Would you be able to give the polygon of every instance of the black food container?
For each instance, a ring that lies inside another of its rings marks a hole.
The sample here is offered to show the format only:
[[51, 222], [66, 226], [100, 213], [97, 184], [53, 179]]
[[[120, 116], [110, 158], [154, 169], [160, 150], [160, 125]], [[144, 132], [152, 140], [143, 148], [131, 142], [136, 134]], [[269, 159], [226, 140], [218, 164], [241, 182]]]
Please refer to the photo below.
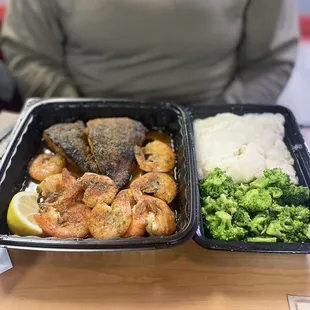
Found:
[[[261, 105], [226, 105], [210, 106], [194, 105], [187, 111], [191, 120], [190, 135], [192, 136], [191, 140], [194, 141], [193, 121], [196, 119], [202, 119], [214, 116], [220, 113], [224, 113], [228, 112], [239, 115], [251, 113], [278, 113], [283, 115], [285, 119], [285, 142], [295, 162], [295, 169], [298, 176], [300, 184], [306, 186], [310, 187], [310, 157], [308, 149], [302, 136], [294, 116], [291, 111], [284, 107], [275, 105], [271, 106]], [[207, 249], [233, 251], [246, 252], [297, 253], [310, 253], [310, 243], [248, 243], [240, 241], [223, 241], [211, 239], [207, 237], [204, 231], [201, 209], [200, 199], [199, 194], [196, 198], [197, 207], [197, 230], [194, 239], [199, 245]], [[195, 173], [196, 192], [199, 192], [198, 185], [198, 178], [197, 169], [196, 165], [193, 169]]]
[[[52, 100], [39, 101], [22, 114], [14, 131], [11, 142], [2, 160], [0, 170], [0, 247], [40, 250], [77, 251], [110, 251], [156, 249], [162, 249], [182, 244], [192, 238], [196, 229], [196, 197], [198, 196], [196, 184], [196, 178], [192, 169], [195, 165], [193, 159], [193, 154], [188, 133], [189, 120], [185, 112], [176, 105], [165, 103], [157, 103], [131, 102], [120, 100], [75, 100], [56, 99]], [[178, 185], [178, 195], [175, 203], [177, 223], [177, 231], [174, 235], [166, 237], [142, 237], [125, 239], [121, 238], [106, 240], [101, 240], [92, 238], [86, 239], [66, 239], [31, 237], [23, 237], [11, 235], [7, 227], [6, 216], [9, 203], [14, 195], [25, 188], [29, 179], [27, 170], [30, 160], [38, 154], [42, 148], [42, 134], [43, 130], [54, 124], [64, 122], [72, 122], [78, 120], [86, 121], [99, 117], [128, 117], [140, 121], [150, 130], [164, 130], [171, 135], [176, 153], [177, 159], [175, 174]]]
[[[135, 102], [119, 100], [81, 100], [59, 99], [29, 102], [21, 116], [13, 133], [11, 142], [1, 163], [0, 172], [0, 246], [32, 250], [80, 251], [110, 251], [162, 249], [179, 245], [189, 240], [194, 236], [194, 240], [201, 246], [207, 249], [246, 252], [285, 253], [310, 253], [310, 243], [249, 243], [237, 241], [221, 241], [208, 238], [204, 232], [202, 220], [195, 152], [193, 123], [194, 119], [211, 117], [221, 113], [229, 112], [239, 115], [250, 113], [281, 113], [285, 119], [285, 142], [295, 161], [295, 168], [301, 184], [310, 187], [310, 156], [306, 145], [292, 112], [282, 106], [242, 105], [222, 105], [212, 106], [194, 105], [189, 108], [184, 108], [168, 103], [155, 103]], [[179, 188], [176, 207], [177, 221], [177, 231], [174, 235], [167, 237], [156, 237], [102, 240], [92, 238], [88, 239], [69, 239], [63, 240], [55, 238], [23, 237], [10, 235], [6, 221], [7, 207], [14, 194], [26, 187], [28, 180], [27, 168], [30, 160], [39, 153], [42, 147], [42, 133], [44, 129], [56, 123], [69, 121], [82, 120], [86, 121], [93, 118], [102, 117], [123, 117], [130, 117], [140, 121], [151, 130], [163, 129], [171, 134], [177, 156], [176, 177]]]

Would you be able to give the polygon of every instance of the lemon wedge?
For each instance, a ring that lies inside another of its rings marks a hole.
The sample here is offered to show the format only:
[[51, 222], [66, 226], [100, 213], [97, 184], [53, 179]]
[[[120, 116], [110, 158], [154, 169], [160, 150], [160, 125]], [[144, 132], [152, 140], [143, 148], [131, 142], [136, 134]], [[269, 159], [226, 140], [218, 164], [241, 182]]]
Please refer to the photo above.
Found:
[[42, 230], [35, 220], [33, 215], [39, 213], [39, 207], [37, 201], [39, 195], [35, 192], [18, 192], [12, 199], [10, 203], [7, 215], [7, 222], [11, 233], [21, 236], [37, 236], [42, 234]]

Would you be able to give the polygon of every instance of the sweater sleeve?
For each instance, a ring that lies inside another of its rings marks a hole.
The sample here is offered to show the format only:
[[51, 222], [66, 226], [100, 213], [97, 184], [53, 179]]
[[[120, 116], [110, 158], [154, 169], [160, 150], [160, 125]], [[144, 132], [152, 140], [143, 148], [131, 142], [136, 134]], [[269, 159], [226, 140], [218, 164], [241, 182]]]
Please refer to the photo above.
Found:
[[64, 53], [63, 49], [64, 37], [59, 19], [59, 14], [56, 2], [53, 0], [10, 0], [8, 3], [8, 9], [4, 21], [2, 29], [2, 46], [4, 57], [7, 62], [10, 69], [24, 98], [35, 97], [47, 98], [48, 97], [77, 97], [78, 93], [64, 67]]
[[274, 104], [286, 85], [289, 79], [294, 66], [298, 42], [297, 1], [287, 0], [250, 0], [245, 15], [244, 34], [240, 46], [238, 56], [238, 64], [236, 70], [236, 75], [224, 94], [224, 101], [231, 104], [242, 103]]

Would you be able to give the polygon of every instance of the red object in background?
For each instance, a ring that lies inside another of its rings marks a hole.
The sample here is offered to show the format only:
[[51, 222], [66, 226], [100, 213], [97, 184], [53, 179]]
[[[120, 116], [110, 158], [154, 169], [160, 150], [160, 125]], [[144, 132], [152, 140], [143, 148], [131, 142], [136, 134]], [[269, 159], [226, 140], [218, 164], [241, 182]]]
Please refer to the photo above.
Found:
[[4, 16], [6, 8], [6, 5], [4, 4], [0, 4], [0, 22], [1, 22]]
[[304, 40], [310, 40], [310, 15], [301, 15], [300, 18], [300, 31], [301, 39]]

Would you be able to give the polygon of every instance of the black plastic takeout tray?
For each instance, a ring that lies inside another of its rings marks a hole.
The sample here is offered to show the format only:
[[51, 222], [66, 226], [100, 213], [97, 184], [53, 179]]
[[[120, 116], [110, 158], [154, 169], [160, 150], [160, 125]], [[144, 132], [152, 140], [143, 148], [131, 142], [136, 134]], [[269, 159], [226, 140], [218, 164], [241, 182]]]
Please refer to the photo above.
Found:
[[[302, 136], [294, 116], [290, 110], [281, 106], [243, 105], [232, 105], [210, 106], [194, 105], [188, 110], [191, 120], [200, 119], [211, 117], [221, 113], [230, 112], [238, 115], [242, 115], [250, 113], [281, 113], [285, 118], [285, 142], [295, 161], [295, 168], [301, 185], [310, 187], [310, 157], [308, 149]], [[194, 239], [199, 245], [205, 248], [217, 250], [221, 250], [245, 252], [261, 252], [284, 253], [310, 253], [310, 243], [249, 243], [238, 241], [223, 241], [211, 239], [206, 236], [204, 231], [202, 217], [200, 199], [199, 194], [197, 197], [197, 223], [198, 227]], [[198, 177], [195, 165], [194, 169], [197, 187], [195, 191], [199, 192], [198, 185]], [[193, 124], [191, 121], [190, 134], [192, 137], [192, 141], [194, 141], [194, 135]]]
[[[176, 105], [165, 103], [154, 103], [132, 102], [120, 100], [75, 100], [56, 99], [52, 100], [39, 101], [25, 113], [23, 113], [13, 134], [12, 140], [2, 160], [0, 170], [0, 246], [15, 248], [45, 250], [74, 251], [109, 251], [155, 249], [167, 248], [178, 245], [192, 238], [196, 229], [195, 223], [196, 219], [196, 205], [195, 200], [197, 196], [195, 182], [195, 177], [192, 169], [194, 165], [188, 132], [189, 120], [183, 110]], [[176, 205], [177, 223], [177, 231], [174, 235], [166, 237], [154, 237], [102, 240], [92, 238], [86, 239], [69, 239], [63, 240], [55, 238], [23, 237], [10, 235], [6, 220], [7, 209], [13, 195], [25, 188], [29, 179], [27, 169], [30, 160], [38, 154], [42, 147], [42, 133], [44, 129], [56, 123], [80, 120], [86, 121], [97, 117], [129, 117], [141, 121], [149, 130], [162, 129], [171, 134], [177, 157], [177, 162], [175, 174], [178, 184], [178, 193]]]
[[[57, 99], [53, 100], [34, 100], [35, 104], [27, 105], [25, 110], [22, 114], [14, 131], [11, 142], [1, 163], [0, 174], [0, 246], [37, 250], [80, 251], [111, 251], [157, 249], [167, 248], [179, 245], [191, 239], [195, 233], [194, 239], [199, 245], [207, 249], [246, 252], [287, 253], [310, 253], [310, 243], [274, 243], [270, 244], [262, 243], [248, 243], [236, 241], [221, 241], [208, 238], [204, 233], [198, 185], [198, 179], [195, 155], [193, 121], [198, 118], [205, 118], [214, 116], [219, 113], [229, 112], [240, 115], [248, 113], [281, 113], [285, 118], [285, 142], [295, 161], [295, 167], [301, 184], [310, 187], [310, 156], [307, 148], [296, 121], [291, 111], [281, 106], [243, 105], [220, 105], [212, 106], [194, 105], [189, 108], [184, 108], [168, 103], [155, 103], [135, 102], [120, 100], [86, 100]], [[162, 129], [169, 132], [172, 136], [177, 158], [176, 176], [179, 188], [176, 207], [177, 211], [177, 233], [168, 237], [157, 237], [103, 240], [95, 239], [71, 239], [63, 240], [55, 238], [22, 237], [10, 235], [7, 227], [6, 218], [7, 207], [14, 194], [26, 187], [28, 180], [27, 168], [30, 160], [39, 153], [42, 147], [42, 133], [44, 129], [55, 123], [80, 119], [86, 121], [93, 118], [102, 117], [120, 117], [122, 116], [130, 117], [140, 121], [150, 129]]]

